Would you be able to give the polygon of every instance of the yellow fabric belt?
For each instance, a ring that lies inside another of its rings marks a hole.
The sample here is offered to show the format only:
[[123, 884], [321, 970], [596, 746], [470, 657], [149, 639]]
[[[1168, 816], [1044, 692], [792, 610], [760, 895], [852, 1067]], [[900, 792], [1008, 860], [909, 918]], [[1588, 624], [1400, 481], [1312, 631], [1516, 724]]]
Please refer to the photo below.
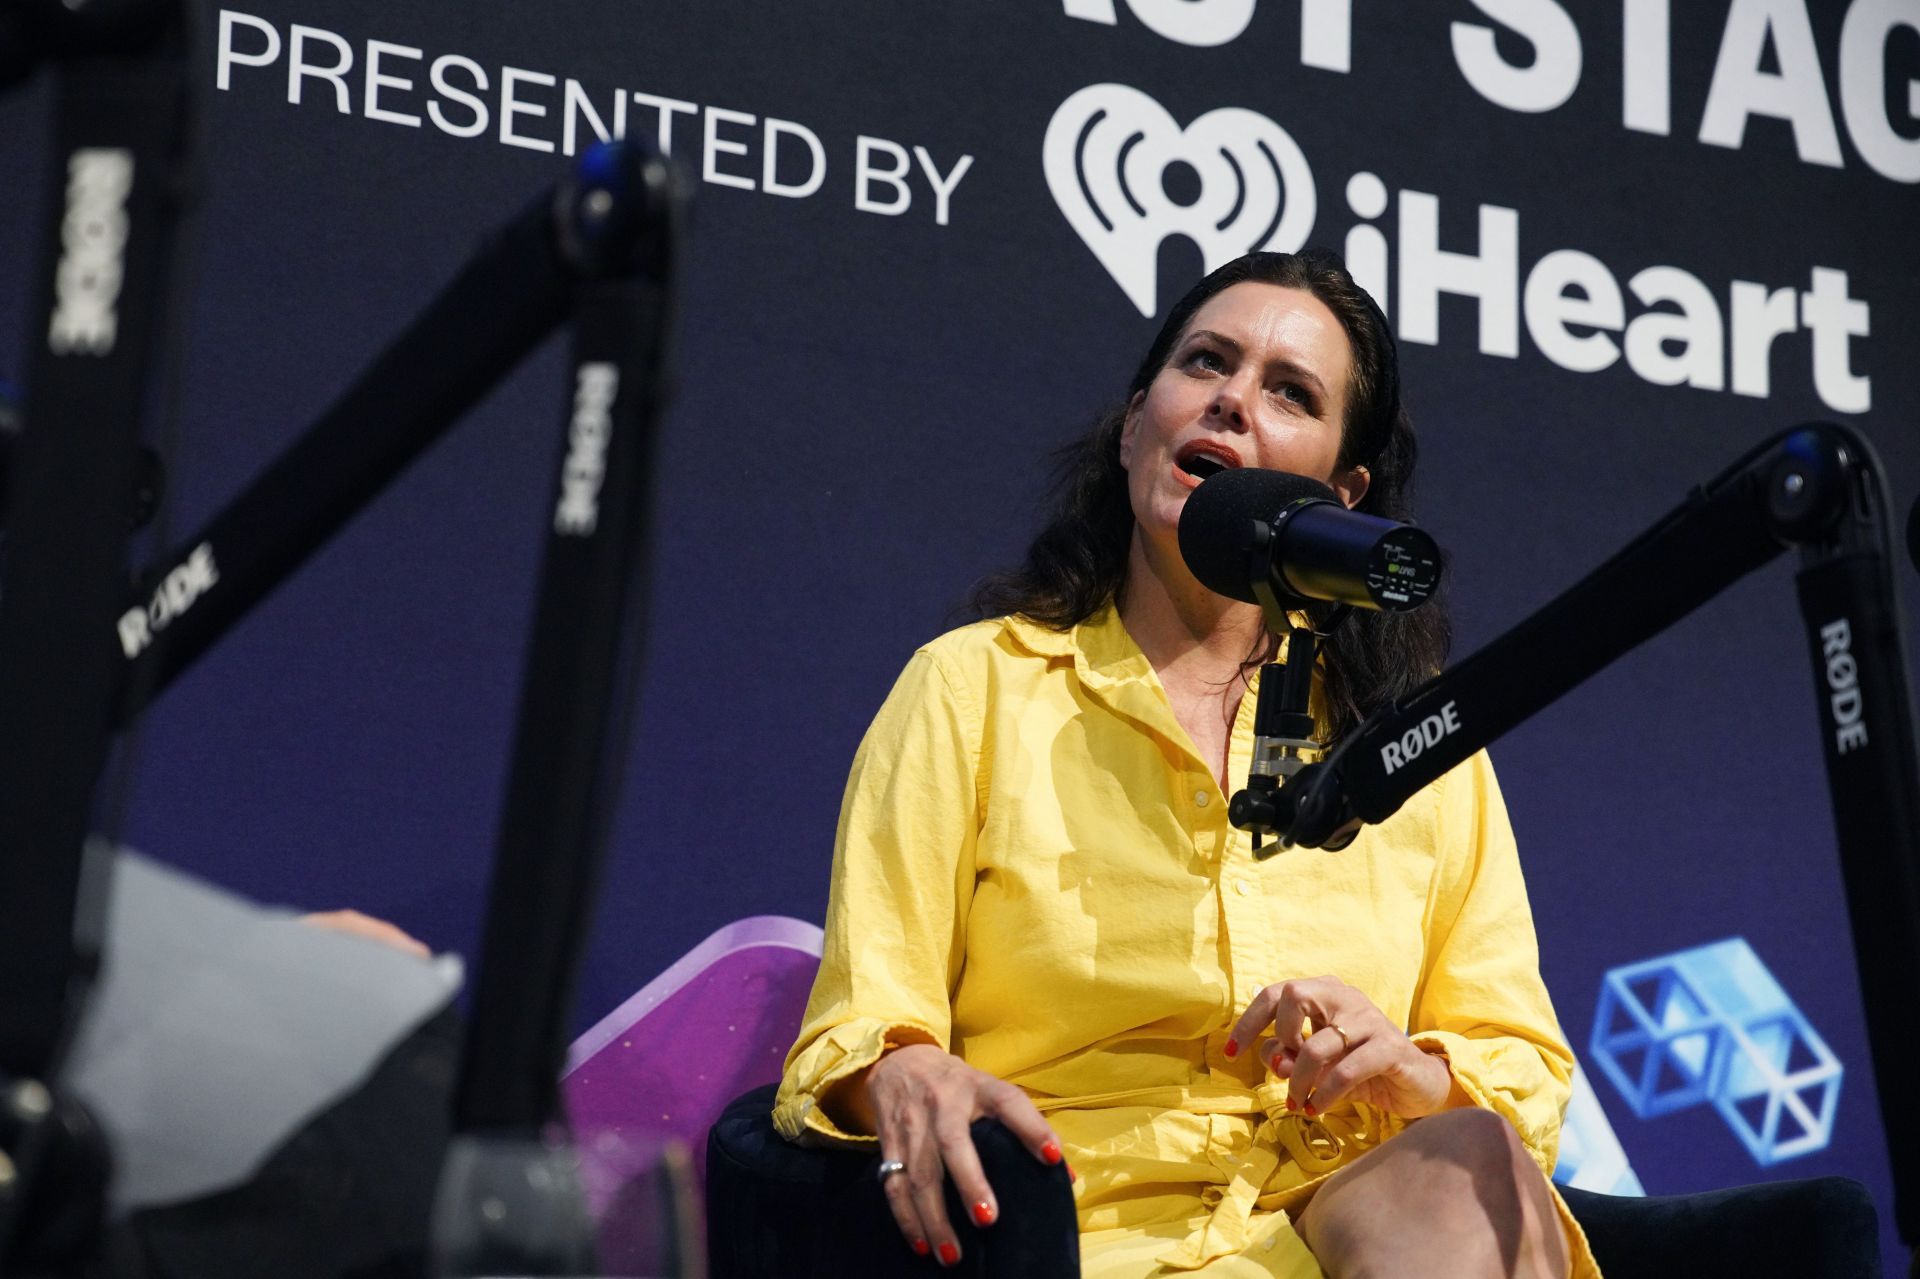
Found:
[[1283, 1196], [1303, 1189], [1298, 1182], [1284, 1187], [1273, 1184], [1288, 1159], [1312, 1181], [1321, 1179], [1384, 1141], [1388, 1135], [1379, 1112], [1364, 1106], [1343, 1106], [1339, 1112], [1312, 1118], [1287, 1110], [1288, 1081], [1269, 1079], [1251, 1092], [1235, 1087], [1133, 1090], [1087, 1097], [1035, 1100], [1041, 1111], [1065, 1108], [1084, 1109], [1118, 1106], [1162, 1106], [1194, 1113], [1243, 1114], [1256, 1109], [1266, 1117], [1255, 1131], [1251, 1147], [1238, 1162], [1227, 1184], [1206, 1187], [1201, 1194], [1210, 1216], [1175, 1248], [1157, 1259], [1172, 1269], [1196, 1270], [1221, 1257], [1240, 1253], [1251, 1241], [1251, 1218], [1255, 1208], [1274, 1209]]

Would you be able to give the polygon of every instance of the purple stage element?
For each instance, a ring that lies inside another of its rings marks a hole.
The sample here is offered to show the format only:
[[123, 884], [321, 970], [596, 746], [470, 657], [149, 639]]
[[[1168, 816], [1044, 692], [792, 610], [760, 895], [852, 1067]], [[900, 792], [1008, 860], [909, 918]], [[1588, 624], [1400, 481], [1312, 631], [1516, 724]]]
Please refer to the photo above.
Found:
[[821, 930], [812, 924], [778, 915], [745, 918], [718, 930], [586, 1032], [572, 1046], [562, 1083], [563, 1097], [581, 1153], [587, 1192], [597, 1214], [616, 1191], [670, 1142], [684, 1142], [693, 1157], [697, 1184], [704, 1184], [705, 1134], [727, 1104], [746, 1090], [776, 1080], [799, 1027], [821, 949]]

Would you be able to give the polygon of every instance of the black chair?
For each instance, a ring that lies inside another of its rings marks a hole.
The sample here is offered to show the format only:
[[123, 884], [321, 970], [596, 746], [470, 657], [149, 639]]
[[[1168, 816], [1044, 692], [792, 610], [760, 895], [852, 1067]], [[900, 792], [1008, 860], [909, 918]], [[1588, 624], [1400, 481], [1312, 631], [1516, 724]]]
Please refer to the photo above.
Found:
[[[850, 1276], [925, 1276], [939, 1268], [909, 1252], [881, 1197], [871, 1191], [876, 1155], [796, 1147], [780, 1138], [770, 1122], [774, 1085], [747, 1093], [730, 1105], [709, 1133], [707, 1175], [711, 1279], [846, 1279]], [[1855, 1180], [1827, 1177], [1676, 1196], [1623, 1197], [1565, 1188], [1561, 1192], [1586, 1232], [1606, 1279], [1754, 1279], [1758, 1276], [1792, 1275], [1799, 1279], [1880, 1279], [1877, 1216], [1867, 1189]], [[985, 1232], [972, 1227], [950, 1185], [947, 1208], [964, 1252], [957, 1274], [979, 1279], [1058, 1279], [1079, 1272], [1071, 1186], [1063, 1169], [1040, 1166], [997, 1122], [982, 1120], [972, 1130], [985, 1170], [1002, 1203], [1022, 1206]]]
[[978, 1120], [971, 1130], [986, 1175], [1002, 1205], [1020, 1205], [987, 1230], [974, 1227], [949, 1183], [946, 1210], [963, 1253], [960, 1265], [948, 1271], [910, 1251], [873, 1181], [878, 1155], [797, 1147], [778, 1136], [769, 1119], [776, 1086], [767, 1084], [732, 1102], [710, 1131], [707, 1149], [709, 1279], [878, 1279], [946, 1273], [974, 1279], [1057, 1279], [1078, 1274], [1078, 1236], [1071, 1185], [1065, 1166], [1044, 1166], [996, 1121]]
[[1621, 1197], [1562, 1187], [1560, 1191], [1587, 1235], [1606, 1279], [1732, 1279], [1736, 1276], [1792, 1275], [1799, 1279], [1878, 1279], [1881, 1275], [1877, 1215], [1866, 1186], [1844, 1177], [1767, 1183], [1694, 1194], [1651, 1197]]

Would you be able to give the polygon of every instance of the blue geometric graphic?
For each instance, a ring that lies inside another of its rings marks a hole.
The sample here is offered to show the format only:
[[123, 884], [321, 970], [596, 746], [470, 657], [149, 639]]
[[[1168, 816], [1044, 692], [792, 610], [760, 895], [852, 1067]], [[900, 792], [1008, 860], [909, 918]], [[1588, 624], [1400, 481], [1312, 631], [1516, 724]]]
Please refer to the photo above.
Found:
[[1604, 978], [1590, 1046], [1591, 1055], [1637, 1115], [1645, 1120], [1710, 1100], [1761, 1167], [1822, 1149], [1829, 1144], [1844, 1068], [1743, 938], [1731, 939], [1613, 969]]
[[1584, 1072], [1576, 1061], [1570, 1098], [1563, 1116], [1557, 1161], [1552, 1178], [1555, 1184], [1619, 1196], [1642, 1196], [1645, 1192]]

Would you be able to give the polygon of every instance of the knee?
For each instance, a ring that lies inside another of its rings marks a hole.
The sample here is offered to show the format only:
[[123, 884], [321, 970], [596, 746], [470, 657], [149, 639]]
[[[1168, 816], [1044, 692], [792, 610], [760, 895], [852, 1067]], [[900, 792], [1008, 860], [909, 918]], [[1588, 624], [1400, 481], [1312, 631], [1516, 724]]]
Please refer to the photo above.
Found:
[[1538, 1168], [1518, 1132], [1508, 1120], [1494, 1111], [1474, 1108], [1443, 1112], [1420, 1121], [1407, 1135], [1418, 1135], [1422, 1144], [1430, 1147], [1432, 1153], [1479, 1177], [1509, 1173], [1515, 1176], [1538, 1176]]
[[1494, 1111], [1476, 1109], [1450, 1112], [1421, 1121], [1415, 1128], [1436, 1125], [1425, 1134], [1430, 1143], [1429, 1158], [1437, 1155], [1455, 1169], [1453, 1177], [1439, 1179], [1433, 1191], [1447, 1202], [1434, 1205], [1478, 1229], [1490, 1225], [1500, 1255], [1509, 1266], [1521, 1255], [1549, 1258], [1541, 1271], [1528, 1267], [1526, 1273], [1564, 1273], [1564, 1265], [1555, 1264], [1559, 1228], [1546, 1178], [1512, 1124]]
[[[1406, 1274], [1435, 1255], [1447, 1255], [1451, 1274], [1564, 1274], [1551, 1258], [1557, 1236], [1545, 1180], [1513, 1126], [1493, 1111], [1463, 1109], [1427, 1117], [1331, 1178], [1300, 1217], [1300, 1231], [1328, 1275]], [[1549, 1260], [1537, 1266], [1532, 1259], [1545, 1255]]]
[[1512, 1124], [1497, 1113], [1482, 1109], [1463, 1109], [1425, 1118], [1396, 1140], [1415, 1138], [1421, 1147], [1417, 1190], [1427, 1212], [1468, 1223], [1489, 1222], [1505, 1242], [1544, 1229], [1552, 1214], [1545, 1178]]

